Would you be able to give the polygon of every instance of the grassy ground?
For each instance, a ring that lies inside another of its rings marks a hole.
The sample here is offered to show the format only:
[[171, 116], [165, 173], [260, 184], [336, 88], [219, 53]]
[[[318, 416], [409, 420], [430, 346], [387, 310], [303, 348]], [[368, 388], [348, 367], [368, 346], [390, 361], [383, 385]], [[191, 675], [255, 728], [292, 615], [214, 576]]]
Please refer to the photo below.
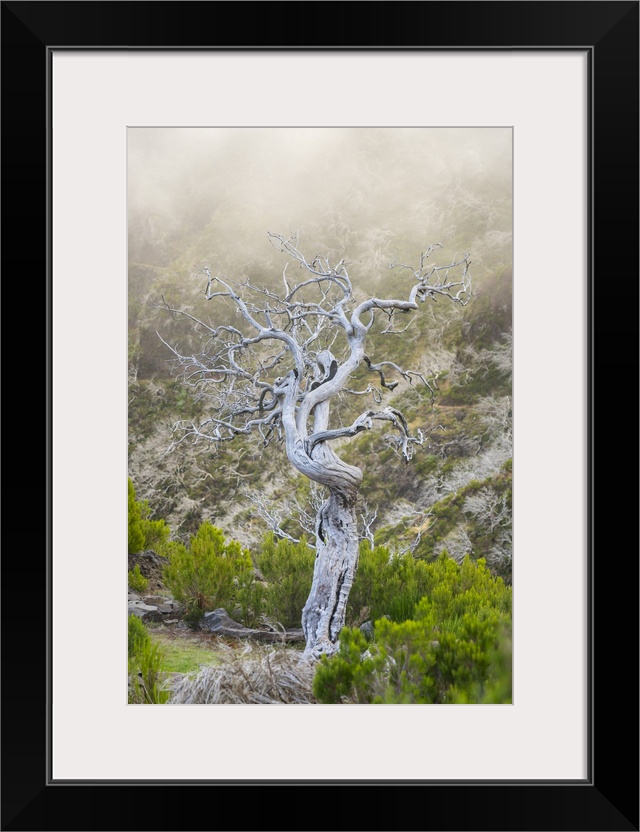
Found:
[[152, 641], [161, 647], [163, 656], [161, 666], [161, 670], [168, 673], [186, 673], [199, 670], [201, 666], [206, 666], [214, 664], [219, 660], [216, 648], [216, 640], [209, 636], [203, 639], [194, 633], [184, 633], [184, 631], [154, 630], [149, 629]]

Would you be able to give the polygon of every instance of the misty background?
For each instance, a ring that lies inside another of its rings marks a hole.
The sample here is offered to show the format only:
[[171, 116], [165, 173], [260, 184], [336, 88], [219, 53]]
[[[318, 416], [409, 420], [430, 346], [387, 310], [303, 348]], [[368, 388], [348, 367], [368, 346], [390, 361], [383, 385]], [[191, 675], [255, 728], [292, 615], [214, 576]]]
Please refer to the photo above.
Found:
[[275, 259], [267, 241], [267, 231], [284, 234], [298, 230], [303, 250], [335, 253], [359, 264], [363, 279], [378, 279], [394, 251], [407, 258], [429, 243], [440, 242], [449, 251], [471, 250], [478, 281], [489, 271], [511, 262], [511, 209], [512, 131], [507, 128], [379, 128], [210, 128], [130, 128], [128, 137], [129, 259], [165, 266], [188, 259], [234, 273], [268, 267]]

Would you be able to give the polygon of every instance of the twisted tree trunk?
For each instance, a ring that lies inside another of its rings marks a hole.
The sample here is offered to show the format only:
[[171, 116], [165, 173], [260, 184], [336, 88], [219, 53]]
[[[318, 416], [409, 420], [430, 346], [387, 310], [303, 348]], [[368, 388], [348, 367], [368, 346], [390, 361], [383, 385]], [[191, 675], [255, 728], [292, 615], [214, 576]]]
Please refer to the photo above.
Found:
[[[306, 430], [307, 413], [295, 411], [296, 393], [295, 377], [290, 376], [278, 393], [282, 404], [288, 458], [295, 468], [310, 479], [327, 487], [330, 495], [318, 512], [316, 520], [316, 556], [312, 586], [302, 614], [302, 625], [306, 640], [305, 657], [316, 658], [323, 654], [330, 655], [337, 651], [339, 634], [345, 623], [347, 601], [357, 568], [359, 548], [355, 507], [362, 476], [361, 470], [346, 463], [337, 456], [326, 441], [311, 442]], [[316, 437], [328, 428], [330, 403], [328, 398], [313, 403], [313, 432]], [[330, 352], [326, 351], [319, 354], [319, 375], [335, 361]]]
[[339, 489], [332, 492], [328, 500], [323, 504], [318, 512], [316, 530], [316, 556], [312, 587], [302, 614], [302, 625], [306, 641], [305, 655], [311, 658], [317, 658], [322, 654], [330, 655], [337, 650], [339, 634], [345, 623], [347, 602], [357, 568], [359, 548], [355, 507], [356, 493], [352, 498]]

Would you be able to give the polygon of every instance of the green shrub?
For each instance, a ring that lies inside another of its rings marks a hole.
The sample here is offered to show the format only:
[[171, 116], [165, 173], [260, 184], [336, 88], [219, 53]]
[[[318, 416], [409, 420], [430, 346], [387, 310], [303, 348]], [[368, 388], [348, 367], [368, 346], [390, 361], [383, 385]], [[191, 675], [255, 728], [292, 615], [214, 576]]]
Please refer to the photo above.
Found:
[[169, 693], [162, 689], [163, 676], [162, 667], [164, 655], [161, 646], [152, 643], [148, 630], [139, 618], [132, 614], [128, 618], [128, 662], [129, 688], [128, 703], [133, 704], [163, 704], [169, 699]]
[[251, 585], [253, 580], [253, 565], [248, 551], [242, 549], [237, 541], [226, 541], [223, 531], [206, 522], [201, 524], [195, 535], [191, 537], [188, 547], [178, 543], [169, 544], [167, 551], [169, 562], [164, 571], [164, 582], [174, 596], [185, 608], [187, 621], [195, 626], [206, 612], [223, 606], [231, 614], [234, 610], [238, 591]]
[[170, 529], [166, 522], [162, 519], [153, 521], [154, 520], [143, 519], [143, 526], [145, 537], [145, 549], [153, 549], [162, 554], [170, 533]]
[[128, 655], [130, 659], [138, 652], [142, 642], [149, 641], [150, 637], [147, 629], [139, 617], [130, 613], [128, 620]]
[[341, 633], [338, 653], [330, 658], [323, 658], [316, 671], [314, 682], [314, 694], [322, 703], [507, 703], [511, 701], [511, 591], [500, 578], [493, 578], [481, 558], [476, 564], [467, 557], [460, 567], [443, 552], [436, 562], [422, 565], [427, 576], [425, 597], [416, 605], [413, 619], [399, 622], [383, 619], [375, 621], [373, 642], [368, 642], [357, 628], [345, 628]]
[[256, 559], [257, 565], [269, 584], [265, 596], [265, 611], [268, 617], [288, 628], [301, 626], [301, 614], [311, 589], [315, 557], [315, 552], [307, 544], [304, 538], [297, 544], [287, 540], [276, 541], [274, 535], [270, 533], [265, 538]]
[[254, 568], [244, 570], [236, 577], [235, 594], [235, 605], [233, 614], [236, 619], [248, 627], [256, 627], [262, 623], [266, 605], [267, 591], [263, 582], [256, 580]]
[[425, 562], [416, 560], [410, 553], [400, 554], [393, 553], [389, 548], [382, 546], [371, 547], [367, 540], [360, 544], [359, 563], [347, 607], [347, 621], [353, 622], [361, 619], [366, 609], [369, 609], [367, 617], [373, 620], [386, 616], [395, 621], [403, 621], [412, 617], [417, 603], [422, 598], [430, 584], [430, 573]]
[[132, 480], [128, 477], [128, 554], [135, 554], [147, 549], [155, 549], [162, 550], [168, 539], [171, 530], [164, 520], [148, 520], [151, 510], [147, 500], [140, 501], [136, 499], [135, 491]]
[[132, 555], [143, 550], [145, 541], [145, 537], [142, 527], [142, 507], [135, 497], [135, 490], [131, 479], [129, 477], [128, 482], [128, 552]]
[[130, 682], [129, 704], [162, 704], [166, 703], [170, 695], [168, 691], [163, 690], [164, 674], [162, 670], [163, 658], [162, 648], [157, 644], [146, 642], [141, 645], [139, 653], [129, 662]]
[[128, 572], [128, 585], [131, 590], [135, 592], [144, 592], [148, 587], [149, 581], [141, 573], [139, 564], [135, 564], [134, 569]]

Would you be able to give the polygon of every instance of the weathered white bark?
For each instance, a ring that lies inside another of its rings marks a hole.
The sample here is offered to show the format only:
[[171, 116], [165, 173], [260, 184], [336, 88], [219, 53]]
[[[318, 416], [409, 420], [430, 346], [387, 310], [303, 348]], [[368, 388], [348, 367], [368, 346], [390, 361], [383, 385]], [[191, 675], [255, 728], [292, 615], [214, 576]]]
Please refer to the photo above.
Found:
[[[294, 414], [297, 395], [296, 377], [292, 373], [278, 393], [281, 400], [287, 452], [290, 462], [303, 474], [327, 487], [331, 495], [319, 509], [316, 520], [316, 556], [312, 586], [302, 614], [302, 625], [306, 641], [305, 657], [316, 658], [323, 654], [330, 655], [337, 650], [339, 634], [345, 623], [347, 601], [357, 567], [359, 547], [355, 507], [362, 476], [360, 469], [347, 464], [336, 455], [326, 441], [313, 442], [298, 429], [305, 424]], [[313, 438], [326, 432], [329, 419], [330, 396], [313, 407]], [[328, 371], [335, 357], [328, 351], [323, 351], [318, 357], [318, 380]], [[330, 388], [331, 380], [323, 385]]]
[[316, 555], [312, 587], [302, 614], [302, 624], [306, 642], [305, 656], [318, 659], [321, 654], [330, 655], [337, 651], [339, 634], [345, 623], [347, 602], [357, 568], [359, 547], [355, 509], [355, 495], [352, 499], [339, 492], [331, 494], [318, 513]]

